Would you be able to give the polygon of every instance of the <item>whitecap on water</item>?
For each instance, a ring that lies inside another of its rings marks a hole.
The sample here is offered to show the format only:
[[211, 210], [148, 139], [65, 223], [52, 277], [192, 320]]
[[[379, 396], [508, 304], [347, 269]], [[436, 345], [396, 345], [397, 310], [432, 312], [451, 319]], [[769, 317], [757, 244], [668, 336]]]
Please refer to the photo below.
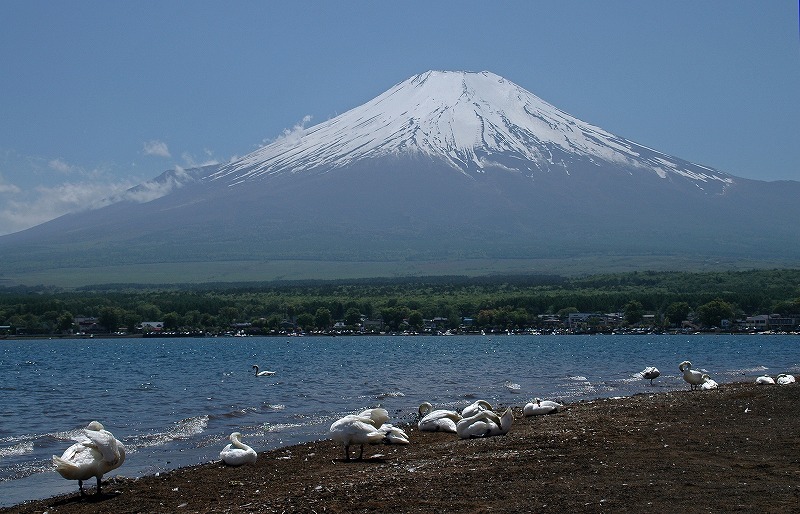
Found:
[[[138, 448], [144, 448], [162, 445], [175, 440], [185, 440], [202, 433], [207, 428], [209, 417], [207, 414], [200, 416], [188, 418], [179, 421], [171, 428], [165, 432], [161, 432], [146, 434], [134, 438], [130, 445], [133, 452]], [[128, 440], [126, 440], [126, 446], [128, 446]]]
[[34, 447], [33, 442], [27, 441], [29, 442], [22, 442], [9, 447], [0, 447], [0, 459], [8, 457], [27, 454], [33, 452]]

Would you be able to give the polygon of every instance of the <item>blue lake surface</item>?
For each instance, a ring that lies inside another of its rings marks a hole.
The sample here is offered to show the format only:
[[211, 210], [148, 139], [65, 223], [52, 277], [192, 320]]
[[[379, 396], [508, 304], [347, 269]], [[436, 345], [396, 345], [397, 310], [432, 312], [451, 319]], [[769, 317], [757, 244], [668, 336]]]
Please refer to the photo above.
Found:
[[[765, 373], [774, 376], [782, 372], [800, 374], [800, 335], [636, 335], [552, 336], [494, 335], [425, 337], [379, 336], [335, 337], [13, 340], [0, 341], [0, 507], [77, 490], [77, 482], [64, 480], [52, 470], [51, 455], [60, 455], [91, 420], [99, 420], [124, 443], [129, 453], [123, 466], [109, 475], [142, 476], [217, 459], [231, 431], [242, 431], [244, 441], [259, 451], [325, 438], [331, 423], [343, 415], [380, 405], [388, 409], [394, 423], [412, 421], [422, 400], [439, 407], [459, 409], [479, 398], [497, 404], [521, 406], [535, 396], [565, 402], [683, 389], [689, 390], [677, 369], [680, 361], [689, 360], [721, 384], [752, 380]], [[647, 366], [657, 366], [662, 373], [653, 386], [635, 375]], [[255, 377], [252, 364], [277, 372], [273, 376]]]

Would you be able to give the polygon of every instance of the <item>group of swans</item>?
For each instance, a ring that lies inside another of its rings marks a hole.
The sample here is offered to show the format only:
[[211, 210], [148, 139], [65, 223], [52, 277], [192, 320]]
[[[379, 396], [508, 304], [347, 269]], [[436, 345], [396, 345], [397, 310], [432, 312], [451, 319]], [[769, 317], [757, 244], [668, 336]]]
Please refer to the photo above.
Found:
[[363, 459], [364, 444], [398, 444], [405, 445], [409, 444], [408, 435], [401, 429], [390, 424], [388, 412], [382, 408], [374, 408], [365, 410], [357, 414], [346, 415], [333, 423], [329, 430], [331, 439], [344, 444], [345, 460], [350, 461], [349, 447], [355, 445], [360, 445], [359, 460]]
[[440, 409], [434, 410], [432, 405], [428, 402], [423, 402], [418, 409], [420, 418], [416, 426], [422, 431], [443, 431], [457, 434], [461, 439], [505, 435], [510, 429], [513, 423], [513, 413], [510, 408], [506, 409], [502, 415], [497, 414], [493, 409], [490, 403], [484, 400], [479, 400], [464, 408], [460, 414], [455, 411]]
[[771, 384], [788, 385], [796, 382], [795, 377], [790, 374], [782, 373], [777, 375], [776, 379], [774, 379], [768, 375], [764, 375], [757, 378], [755, 382], [757, 384]]
[[84, 430], [81, 439], [66, 449], [60, 457], [53, 455], [52, 460], [56, 471], [64, 478], [70, 480], [78, 480], [80, 495], [84, 497], [83, 481], [96, 476], [97, 486], [96, 495], [101, 495], [101, 483], [103, 475], [121, 466], [125, 459], [125, 446], [118, 440], [97, 421], [91, 421]]

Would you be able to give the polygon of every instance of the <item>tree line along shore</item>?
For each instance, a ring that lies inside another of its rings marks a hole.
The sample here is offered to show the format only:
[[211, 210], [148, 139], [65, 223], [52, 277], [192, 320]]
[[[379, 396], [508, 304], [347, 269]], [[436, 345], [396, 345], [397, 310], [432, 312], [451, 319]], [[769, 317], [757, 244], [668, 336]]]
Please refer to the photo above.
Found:
[[32, 337], [108, 335], [251, 335], [397, 333], [546, 333], [740, 331], [766, 331], [796, 332], [800, 323], [800, 270], [786, 269], [697, 273], [679, 272], [635, 272], [574, 278], [555, 276], [436, 277], [339, 281], [145, 286], [120, 284], [65, 290], [47, 287], [8, 287], [0, 289], [0, 337]]

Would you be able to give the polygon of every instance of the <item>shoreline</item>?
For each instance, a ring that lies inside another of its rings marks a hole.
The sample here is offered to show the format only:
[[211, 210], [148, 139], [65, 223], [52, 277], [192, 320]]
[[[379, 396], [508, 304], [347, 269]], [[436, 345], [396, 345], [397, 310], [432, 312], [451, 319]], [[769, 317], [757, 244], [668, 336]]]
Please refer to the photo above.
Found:
[[81, 499], [76, 492], [0, 508], [0, 513], [70, 512], [74, 513], [179, 511], [186, 512], [374, 511], [415, 512], [537, 511], [569, 508], [584, 511], [672, 510], [678, 506], [693, 511], [755, 510], [778, 511], [795, 509], [800, 497], [800, 386], [760, 386], [750, 383], [728, 383], [713, 391], [680, 390], [574, 402], [555, 415], [523, 418], [520, 406], [514, 406], [515, 424], [506, 436], [461, 441], [453, 434], [423, 432], [409, 426], [410, 445], [366, 447], [364, 461], [344, 462], [342, 446], [325, 439], [260, 452], [256, 464], [233, 468], [211, 462], [137, 478], [124, 478], [124, 465], [104, 483], [104, 496]]

